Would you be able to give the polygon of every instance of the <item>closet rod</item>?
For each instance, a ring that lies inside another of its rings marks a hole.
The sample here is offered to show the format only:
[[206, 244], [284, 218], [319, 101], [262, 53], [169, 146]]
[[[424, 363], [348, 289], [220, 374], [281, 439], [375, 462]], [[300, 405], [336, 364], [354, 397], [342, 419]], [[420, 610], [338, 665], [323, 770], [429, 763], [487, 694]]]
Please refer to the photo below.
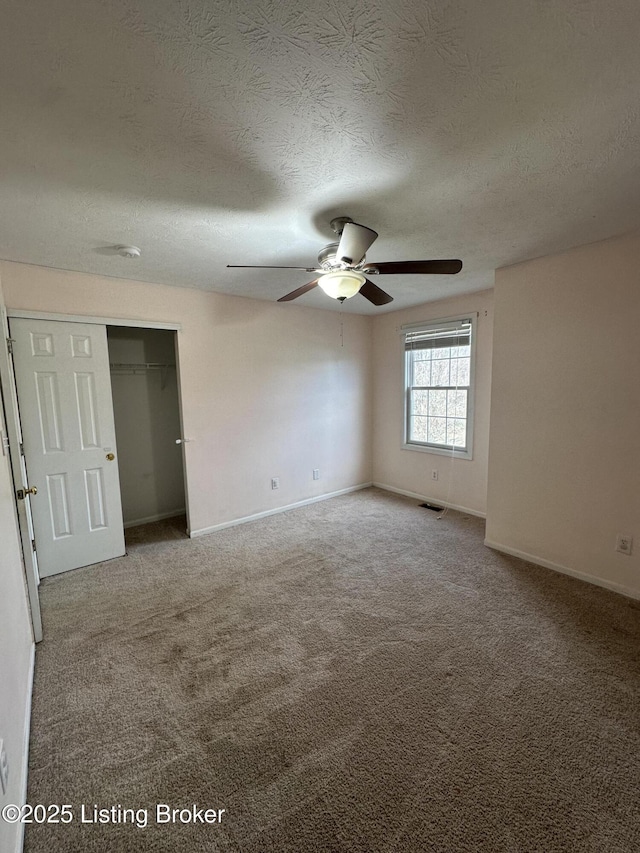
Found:
[[129, 369], [134, 370], [141, 369], [162, 369], [175, 368], [176, 364], [164, 363], [110, 363], [110, 369]]
[[166, 363], [150, 363], [110, 363], [110, 371], [115, 374], [124, 374], [139, 375], [146, 371], [157, 370], [161, 370], [161, 390], [165, 390], [168, 370], [171, 368], [175, 369], [177, 365]]

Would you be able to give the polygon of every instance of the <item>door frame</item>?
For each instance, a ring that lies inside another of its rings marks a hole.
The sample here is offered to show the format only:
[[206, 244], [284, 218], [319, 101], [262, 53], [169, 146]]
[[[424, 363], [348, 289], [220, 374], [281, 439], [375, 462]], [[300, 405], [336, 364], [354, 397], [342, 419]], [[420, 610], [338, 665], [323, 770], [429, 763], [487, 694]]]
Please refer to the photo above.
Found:
[[40, 581], [34, 556], [35, 549], [31, 537], [30, 530], [31, 526], [29, 496], [20, 502], [17, 497], [17, 490], [28, 485], [22, 482], [21, 443], [21, 425], [19, 415], [15, 378], [9, 346], [10, 341], [6, 307], [0, 304], [1, 327], [4, 339], [0, 348], [0, 382], [4, 407], [0, 421], [4, 423], [7, 431], [9, 465], [13, 487], [15, 517], [21, 544], [23, 568], [26, 583], [34, 641], [41, 642], [43, 635], [38, 590]]
[[[184, 436], [184, 426], [182, 392], [180, 376], [180, 334], [182, 327], [180, 323], [152, 321], [91, 315], [74, 315], [13, 308], [1, 306], [2, 329], [6, 344], [0, 348], [0, 382], [4, 391], [4, 399], [9, 440], [15, 452], [19, 447], [20, 418], [15, 381], [11, 367], [6, 341], [9, 337], [8, 320], [12, 318], [59, 321], [122, 327], [158, 329], [175, 332], [176, 368], [180, 426], [182, 436]], [[43, 638], [38, 593], [38, 580], [33, 562], [27, 556], [31, 548], [31, 543], [25, 511], [21, 513], [18, 500], [15, 492], [24, 485], [17, 479], [19, 475], [11, 464], [14, 488], [14, 502], [25, 558], [25, 572], [31, 607], [32, 621], [36, 642]], [[190, 530], [188, 476], [186, 462], [186, 447], [183, 441], [182, 448], [187, 530]], [[29, 547], [24, 546], [27, 538]]]
[[96, 315], [67, 314], [37, 311], [26, 309], [17, 309], [6, 307], [7, 318], [74, 322], [112, 326], [116, 326], [170, 330], [178, 332], [182, 328], [180, 323], [149, 321], [137, 319], [116, 318]]

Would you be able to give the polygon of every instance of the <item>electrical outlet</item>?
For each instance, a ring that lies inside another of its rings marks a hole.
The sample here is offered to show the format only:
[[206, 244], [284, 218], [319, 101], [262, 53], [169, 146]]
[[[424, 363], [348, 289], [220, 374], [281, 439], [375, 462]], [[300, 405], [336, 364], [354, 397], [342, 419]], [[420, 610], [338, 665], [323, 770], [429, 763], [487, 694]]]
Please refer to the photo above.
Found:
[[272, 490], [274, 490], [279, 489], [280, 483], [280, 482], [279, 478], [275, 477], [271, 479], [271, 486]]
[[632, 551], [633, 542], [633, 538], [631, 536], [624, 534], [618, 534], [616, 541], [616, 551], [626, 555], [631, 555]]
[[437, 481], [439, 478], [438, 471], [437, 469], [433, 469], [432, 472], [432, 480]]
[[313, 469], [313, 480], [319, 480], [320, 478], [320, 473], [319, 469]]
[[0, 785], [3, 795], [6, 794], [8, 787], [8, 761], [6, 752], [4, 747], [4, 743], [2, 739], [0, 739]]

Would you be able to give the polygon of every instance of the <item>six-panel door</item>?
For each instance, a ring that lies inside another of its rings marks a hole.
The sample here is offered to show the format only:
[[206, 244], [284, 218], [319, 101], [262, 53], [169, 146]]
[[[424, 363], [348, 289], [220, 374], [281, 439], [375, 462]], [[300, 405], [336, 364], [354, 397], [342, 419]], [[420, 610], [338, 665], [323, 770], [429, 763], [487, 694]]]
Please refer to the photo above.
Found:
[[31, 501], [40, 575], [46, 576], [117, 557], [125, 554], [124, 537], [106, 332], [106, 326], [42, 320], [12, 319], [10, 325], [14, 351], [15, 372], [29, 485], [38, 489]]

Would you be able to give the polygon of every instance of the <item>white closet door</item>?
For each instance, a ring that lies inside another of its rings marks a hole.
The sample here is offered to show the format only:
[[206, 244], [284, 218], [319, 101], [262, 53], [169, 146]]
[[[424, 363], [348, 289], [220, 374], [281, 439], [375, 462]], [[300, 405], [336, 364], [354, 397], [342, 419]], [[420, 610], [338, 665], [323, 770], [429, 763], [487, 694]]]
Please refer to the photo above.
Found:
[[13, 319], [9, 323], [14, 342], [14, 362], [29, 486], [38, 488], [31, 502], [40, 576], [47, 576], [124, 555], [125, 549], [106, 332], [106, 326], [43, 320]]

